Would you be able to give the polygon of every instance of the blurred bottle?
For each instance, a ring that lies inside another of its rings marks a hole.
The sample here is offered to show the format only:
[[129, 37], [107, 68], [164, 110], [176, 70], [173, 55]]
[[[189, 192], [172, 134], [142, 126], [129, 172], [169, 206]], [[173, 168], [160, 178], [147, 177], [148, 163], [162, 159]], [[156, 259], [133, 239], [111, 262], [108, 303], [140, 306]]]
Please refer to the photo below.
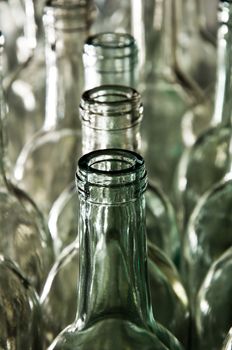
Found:
[[41, 309], [39, 303], [38, 297], [35, 291], [28, 281], [23, 275], [18, 267], [9, 259], [0, 254], [0, 257], [0, 325], [0, 345], [1, 349], [7, 349], [12, 350], [16, 349], [33, 350], [43, 350], [43, 329]]
[[208, 190], [211, 186], [222, 178], [228, 168], [229, 142], [231, 135], [231, 112], [232, 108], [231, 89], [231, 78], [232, 62], [231, 58], [232, 42], [232, 33], [231, 29], [232, 19], [232, 7], [230, 1], [220, 1], [218, 14], [220, 26], [218, 32], [218, 59], [217, 78], [216, 95], [213, 115], [210, 129], [202, 134], [197, 140], [193, 146], [184, 153], [179, 164], [177, 174], [175, 187], [177, 208], [179, 208], [179, 216], [185, 228], [189, 218], [194, 207], [203, 193]]
[[201, 18], [201, 24], [202, 34], [209, 40], [215, 45], [217, 33], [218, 28], [217, 15], [218, 0], [206, 0], [204, 1], [198, 0], [198, 5], [200, 8]]
[[175, 39], [173, 33], [173, 27], [175, 22], [174, 13], [174, 5], [173, 0], [155, 0], [145, 1], [137, 0], [131, 2], [133, 18], [133, 33], [138, 43], [140, 50], [140, 60], [141, 80], [139, 88], [143, 97], [145, 119], [142, 128], [142, 135], [143, 143], [142, 147], [148, 171], [148, 175], [151, 180], [158, 180], [160, 185], [168, 195], [172, 195], [173, 176], [179, 159], [185, 147], [182, 137], [181, 123], [184, 112], [202, 97], [202, 93], [195, 83], [186, 76], [176, 71], [175, 56]]
[[[209, 270], [204, 280], [197, 297], [195, 321], [196, 322], [197, 338], [197, 349], [206, 350], [210, 349], [215, 350], [219, 349], [223, 342], [232, 324], [232, 309], [231, 305], [232, 283], [230, 282], [232, 273], [232, 248], [230, 248], [218, 259], [214, 263]], [[223, 235], [225, 233], [222, 226]]]
[[35, 20], [35, 13], [33, 0], [24, 0], [25, 16], [24, 30], [23, 34], [17, 40], [17, 52], [18, 60], [21, 64], [16, 71], [15, 71], [4, 80], [4, 85], [6, 93], [6, 99], [9, 110], [9, 121], [8, 125], [9, 131], [9, 155], [13, 166], [19, 154], [25, 143], [31, 139], [34, 133], [40, 129], [43, 123], [45, 108], [45, 83], [46, 79], [45, 75], [44, 40], [41, 27], [37, 27]]
[[113, 32], [126, 33], [130, 33], [131, 27], [131, 14], [130, 1], [118, 0], [119, 1], [109, 0], [95, 0], [94, 2], [96, 6], [96, 18], [91, 29], [92, 33]]
[[[77, 317], [73, 324], [64, 330], [53, 342], [49, 349], [70, 349], [77, 348], [82, 349], [89, 348], [100, 349], [104, 348], [119, 349], [146, 349], [182, 349], [176, 339], [166, 330], [158, 325], [154, 320], [149, 297], [149, 286], [147, 278], [145, 220], [145, 200], [143, 194], [146, 187], [146, 173], [143, 159], [138, 154], [128, 151], [117, 149], [101, 150], [84, 155], [79, 161], [79, 168], [76, 176], [80, 199], [80, 221], [79, 226], [80, 232], [80, 279], [79, 283]], [[97, 219], [98, 225], [94, 224]]]
[[216, 54], [216, 49], [214, 45], [204, 38], [201, 33], [201, 23], [200, 21], [202, 8], [198, 4], [198, 0], [175, 0], [175, 19], [176, 51], [176, 58], [179, 69], [192, 79], [204, 90], [215, 83]]
[[[92, 150], [117, 147], [138, 151], [141, 143], [140, 128], [143, 112], [139, 94], [131, 88], [127, 87], [117, 86], [115, 84], [121, 84], [129, 86], [136, 86], [136, 78], [137, 48], [134, 39], [129, 34], [105, 33], [92, 36], [88, 39], [84, 47], [85, 83], [88, 88], [98, 85], [114, 83], [114, 85], [100, 87], [87, 92], [82, 96], [80, 113], [82, 125], [82, 153], [84, 154]], [[149, 184], [146, 194], [146, 218], [148, 238], [162, 249], [173, 260], [177, 262], [179, 255], [180, 239], [176, 223], [174, 211], [168, 199], [156, 185]], [[73, 241], [76, 237], [78, 201], [74, 184], [70, 184], [62, 193], [55, 202], [49, 215], [49, 226], [58, 250]], [[105, 117], [104, 126], [101, 122]], [[122, 126], [118, 127], [121, 119]]]
[[48, 1], [45, 7], [44, 21], [46, 36], [46, 65], [47, 69], [46, 106], [45, 120], [43, 126], [23, 148], [18, 158], [14, 171], [15, 178], [20, 184], [35, 200], [44, 213], [47, 215], [54, 201], [69, 182], [72, 181], [75, 171], [75, 162], [74, 153], [77, 158], [80, 153], [80, 124], [78, 116], [78, 109], [80, 98], [83, 88], [83, 73], [82, 54], [84, 42], [86, 38], [90, 22], [91, 11], [87, 3], [80, 0], [70, 1], [59, 0], [55, 1]]
[[[146, 197], [146, 217], [147, 235], [149, 240], [148, 249], [149, 260], [148, 267], [151, 284], [151, 291], [152, 303], [157, 320], [171, 330], [183, 344], [187, 344], [188, 340], [189, 315], [188, 310], [188, 301], [179, 276], [174, 266], [164, 254], [150, 242], [155, 242], [164, 247], [172, 257], [177, 252], [174, 248], [179, 245], [179, 239], [176, 228], [170, 219], [170, 209], [156, 188], [150, 186]], [[139, 94], [130, 87], [106, 85], [87, 90], [82, 96], [80, 112], [82, 123], [84, 154], [91, 149], [100, 149], [104, 143], [104, 148], [120, 147], [136, 150], [140, 142], [139, 125], [142, 115], [142, 108]], [[73, 298], [76, 294], [76, 280], [72, 277], [77, 274], [79, 249], [76, 241], [64, 249], [49, 275], [41, 297], [47, 320], [48, 333], [55, 335], [74, 318]], [[78, 203], [75, 192], [73, 190], [68, 202], [63, 201], [69, 214], [66, 218], [77, 216], [72, 222], [73, 234], [77, 234], [74, 224], [79, 225], [80, 215]], [[67, 225], [66, 221], [61, 221], [63, 228], [67, 231]], [[74, 202], [76, 207], [76, 212], [70, 211], [70, 203], [74, 211]], [[67, 302], [62, 302], [62, 308], [58, 307], [63, 299]], [[60, 323], [53, 321], [59, 319]], [[68, 291], [66, 285], [69, 285]]]
[[[0, 214], [0, 250], [4, 255], [9, 256], [17, 262], [22, 270], [38, 292], [41, 290], [44, 281], [54, 259], [53, 254], [53, 247], [50, 234], [44, 223], [42, 216], [35, 204], [25, 193], [11, 183], [8, 178], [7, 165], [8, 165], [7, 150], [6, 118], [7, 116], [6, 107], [2, 87], [2, 66], [0, 62]], [[4, 38], [0, 32], [0, 61], [2, 57]]]
[[23, 10], [23, 7], [20, 0], [10, 0], [6, 1], [0, 1], [0, 26], [6, 40], [4, 56], [4, 70], [7, 76], [13, 72], [17, 67], [19, 63], [17, 56], [17, 38], [21, 35], [25, 18], [25, 14]]

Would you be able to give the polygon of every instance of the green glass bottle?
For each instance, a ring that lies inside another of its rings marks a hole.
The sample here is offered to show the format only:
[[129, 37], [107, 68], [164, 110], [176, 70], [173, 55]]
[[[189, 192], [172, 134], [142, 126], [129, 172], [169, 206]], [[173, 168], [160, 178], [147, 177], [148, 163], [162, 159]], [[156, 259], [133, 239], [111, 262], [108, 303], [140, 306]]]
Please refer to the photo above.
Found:
[[6, 125], [8, 116], [2, 86], [2, 56], [4, 41], [3, 36], [0, 31], [0, 252], [16, 261], [20, 267], [37, 291], [41, 291], [42, 286], [54, 260], [52, 239], [41, 214], [31, 198], [25, 193], [17, 187], [9, 180]]
[[93, 151], [79, 159], [79, 167], [76, 176], [80, 202], [79, 240], [80, 244], [80, 279], [78, 293], [78, 307], [76, 321], [61, 333], [48, 349], [101, 349], [105, 348], [118, 349], [180, 349], [177, 340], [168, 332], [160, 327], [154, 320], [150, 302], [147, 266], [145, 224], [145, 200], [143, 194], [145, 190], [147, 181], [143, 158], [137, 154], [129, 151], [117, 149]]
[[43, 350], [43, 327], [41, 310], [38, 298], [38, 296], [33, 288], [14, 262], [0, 254], [0, 325], [0, 348], [10, 350], [18, 349], [33, 350]]
[[[175, 227], [170, 219], [166, 221], [167, 213], [172, 213], [163, 198], [155, 187], [149, 186], [145, 195], [146, 203], [146, 222], [147, 236], [149, 241], [148, 248], [149, 261], [148, 268], [151, 281], [151, 296], [155, 314], [159, 322], [163, 324], [174, 333], [181, 342], [186, 344], [188, 340], [188, 324], [189, 320], [188, 301], [180, 278], [173, 264], [162, 252], [150, 242], [155, 242], [164, 248], [169, 255], [177, 244], [179, 239]], [[142, 107], [139, 93], [129, 87], [114, 85], [104, 85], [86, 91], [83, 95], [80, 106], [80, 115], [82, 119], [83, 147], [85, 153], [93, 149], [120, 147], [125, 149], [138, 150], [140, 142], [139, 126], [142, 116]], [[60, 326], [59, 322], [54, 325], [52, 318], [55, 314], [61, 325], [65, 325], [73, 319], [73, 298], [75, 297], [76, 283], [73, 276], [77, 275], [78, 262], [76, 257], [79, 253], [78, 246], [75, 241], [65, 249], [55, 264], [47, 280], [41, 298], [45, 313], [48, 309], [47, 320], [48, 329], [52, 329], [51, 333], [56, 333]], [[78, 198], [73, 189], [67, 196], [60, 198], [61, 202], [56, 204], [61, 209], [59, 230], [63, 227], [66, 234], [68, 226], [74, 228], [68, 231], [76, 236], [79, 217], [75, 218], [79, 212], [78, 205]], [[61, 297], [65, 300], [63, 308], [59, 308]], [[65, 217], [68, 221], [60, 220]], [[69, 289], [64, 288], [68, 283]], [[59, 213], [59, 210], [53, 213]]]
[[201, 21], [200, 23], [201, 16], [200, 7], [197, 0], [175, 0], [175, 14], [176, 22], [175, 20], [176, 50], [176, 58], [179, 69], [181, 70], [198, 84], [201, 89], [205, 90], [215, 82], [216, 52], [216, 47], [202, 36], [201, 31]]
[[44, 11], [44, 21], [46, 36], [46, 65], [47, 69], [46, 76], [47, 83], [46, 90], [46, 110], [44, 123], [42, 129], [34, 135], [31, 139], [23, 148], [17, 160], [14, 172], [15, 178], [23, 189], [25, 189], [34, 199], [43, 212], [47, 215], [54, 201], [65, 187], [72, 181], [75, 170], [75, 166], [72, 155], [75, 154], [80, 154], [80, 124], [78, 116], [78, 107], [83, 88], [83, 72], [82, 53], [84, 42], [86, 38], [90, 23], [91, 12], [87, 2], [79, 0], [73, 1], [56, 0], [47, 2]]
[[197, 296], [195, 317], [197, 341], [197, 349], [208, 350], [206, 349], [216, 350], [220, 348], [232, 324], [232, 310], [231, 305], [232, 285], [231, 281], [232, 267], [232, 248], [229, 248], [220, 258], [215, 261], [209, 270], [202, 284], [199, 292]]
[[172, 198], [172, 187], [177, 163], [185, 148], [182, 136], [181, 124], [183, 114], [202, 97], [202, 92], [193, 81], [179, 72], [177, 72], [175, 58], [175, 51], [174, 24], [175, 20], [174, 13], [174, 0], [156, 0], [146, 1], [139, 0], [131, 2], [133, 14], [133, 33], [140, 49], [140, 54], [139, 58], [141, 74], [140, 85], [138, 89], [141, 93], [144, 106], [144, 122], [142, 126], [142, 153], [146, 161], [149, 179], [157, 181], [166, 194]]
[[201, 135], [197, 140], [193, 146], [184, 153], [180, 161], [177, 173], [175, 187], [177, 208], [179, 208], [179, 215], [182, 219], [184, 228], [194, 207], [203, 193], [210, 189], [211, 186], [221, 179], [228, 169], [229, 157], [229, 145], [231, 134], [231, 112], [232, 108], [231, 91], [231, 77], [232, 63], [231, 59], [232, 39], [232, 33], [231, 29], [232, 19], [232, 6], [231, 1], [220, 1], [218, 15], [219, 19], [218, 40], [218, 54], [217, 83], [214, 110], [212, 120], [212, 127]]

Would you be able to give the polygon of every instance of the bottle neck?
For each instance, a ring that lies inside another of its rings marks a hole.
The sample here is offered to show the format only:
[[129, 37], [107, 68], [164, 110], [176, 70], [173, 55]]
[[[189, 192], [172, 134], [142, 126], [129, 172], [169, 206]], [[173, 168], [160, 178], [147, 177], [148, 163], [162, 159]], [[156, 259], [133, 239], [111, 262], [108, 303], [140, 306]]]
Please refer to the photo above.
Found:
[[6, 125], [6, 116], [7, 114], [5, 101], [3, 89], [3, 54], [4, 38], [1, 32], [0, 33], [0, 188], [6, 187], [6, 148], [7, 144]]
[[135, 87], [137, 83], [137, 46], [133, 37], [129, 34], [108, 32], [109, 33], [102, 33], [89, 37], [84, 46], [83, 60], [85, 69], [85, 90], [87, 90], [100, 85], [105, 85], [109, 84], [130, 86], [131, 87]]
[[140, 96], [137, 91], [129, 87], [112, 85], [103, 85], [87, 91], [83, 94], [80, 105], [80, 115], [82, 123], [82, 154], [85, 154], [91, 151], [99, 149], [118, 148], [139, 152], [141, 147], [140, 125], [143, 114], [143, 107], [141, 103]]
[[[102, 318], [122, 318], [143, 327], [151, 327], [153, 320], [148, 287], [145, 227], [145, 203], [143, 193], [139, 190], [135, 193], [130, 184], [115, 184], [110, 188], [111, 179], [109, 173], [114, 156], [110, 154], [111, 150], [101, 152], [109, 154], [109, 159], [104, 162], [108, 164], [102, 165], [100, 160], [96, 162], [98, 169], [106, 169], [105, 186], [99, 184], [95, 187], [93, 183], [98, 175], [92, 178], [90, 183], [86, 183], [85, 189], [79, 187], [80, 199], [80, 218], [79, 228], [80, 250], [80, 274], [78, 298], [77, 325], [80, 329], [87, 327]], [[144, 176], [140, 181], [140, 185], [144, 183]]]
[[221, 2], [219, 5], [219, 10], [218, 15], [219, 19], [218, 38], [218, 44], [217, 71], [217, 79], [215, 96], [215, 100], [214, 111], [212, 121], [212, 125], [217, 125], [220, 123], [227, 124], [231, 124], [232, 98], [231, 100], [232, 81], [231, 76], [232, 78], [232, 4], [225, 2]]
[[[139, 60], [141, 73], [147, 75], [153, 74], [165, 76], [169, 79], [172, 79], [171, 75], [173, 74], [175, 62], [174, 54], [175, 42], [173, 27], [175, 22], [174, 17], [173, 4], [173, 0], [155, 0], [151, 1], [135, 0], [131, 0], [132, 14], [132, 32], [138, 44], [140, 56]], [[142, 23], [142, 25], [138, 25], [138, 23]]]
[[86, 38], [88, 30], [87, 10], [84, 6], [70, 7], [66, 8], [65, 5], [60, 8], [47, 7], [45, 10], [44, 20], [45, 28], [45, 36], [46, 40], [45, 49], [47, 77], [46, 82], [46, 102], [44, 128], [45, 130], [66, 128], [76, 128], [80, 127], [80, 123], [78, 113], [80, 99], [84, 84], [83, 71], [82, 54], [84, 42]]

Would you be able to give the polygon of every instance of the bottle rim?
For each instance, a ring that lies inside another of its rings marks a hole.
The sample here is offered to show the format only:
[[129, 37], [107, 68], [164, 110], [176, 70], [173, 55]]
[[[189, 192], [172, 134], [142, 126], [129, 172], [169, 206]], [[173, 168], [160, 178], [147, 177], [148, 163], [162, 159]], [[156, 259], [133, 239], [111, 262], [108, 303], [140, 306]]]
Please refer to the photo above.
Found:
[[86, 154], [79, 159], [76, 174], [76, 186], [80, 195], [81, 195], [93, 202], [99, 202], [107, 204], [114, 204], [126, 202], [133, 200], [145, 191], [147, 184], [147, 175], [144, 160], [142, 156], [132, 151], [121, 149], [113, 148], [94, 151]]
[[129, 128], [141, 122], [143, 115], [143, 107], [140, 94], [134, 89], [128, 86], [116, 85], [102, 85], [85, 91], [82, 96], [80, 103], [80, 117], [83, 124], [95, 129], [110, 130], [119, 130]]

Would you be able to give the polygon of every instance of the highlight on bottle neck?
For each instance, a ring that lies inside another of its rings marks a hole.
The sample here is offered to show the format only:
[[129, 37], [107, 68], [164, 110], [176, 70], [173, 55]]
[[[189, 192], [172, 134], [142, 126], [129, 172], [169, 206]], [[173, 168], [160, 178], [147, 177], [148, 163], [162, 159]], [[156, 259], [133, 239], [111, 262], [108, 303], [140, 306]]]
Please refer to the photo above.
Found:
[[3, 67], [3, 53], [5, 41], [5, 39], [2, 32], [1, 31], [0, 29], [0, 74], [1, 74]]
[[219, 25], [221, 25], [225, 24], [229, 26], [232, 26], [232, 1], [230, 0], [219, 0], [218, 17], [218, 21]]
[[52, 28], [57, 31], [69, 32], [81, 30], [87, 30], [91, 23], [93, 18], [94, 8], [90, 0], [48, 0], [45, 5], [43, 19], [45, 28], [48, 30]]
[[109, 131], [112, 130], [121, 130], [130, 128], [141, 122], [143, 115], [143, 108], [140, 95], [137, 91], [129, 87], [117, 85], [104, 85], [85, 91], [82, 96], [80, 104], [80, 116], [83, 126], [87, 126], [94, 129], [105, 130]]
[[96, 71], [121, 73], [121, 72], [134, 70], [138, 60], [138, 51], [136, 43], [134, 38], [129, 34], [123, 33], [105, 32], [107, 33], [102, 33], [91, 36], [88, 38], [84, 46], [83, 61], [86, 68], [90, 67], [94, 67]]
[[79, 196], [90, 202], [102, 204], [113, 204], [115, 205], [136, 200], [144, 193], [147, 183], [147, 176], [143, 158], [138, 154], [131, 151], [119, 149], [105, 149], [103, 150], [93, 151], [81, 157], [78, 163], [78, 169], [76, 175], [76, 184], [79, 192]]

